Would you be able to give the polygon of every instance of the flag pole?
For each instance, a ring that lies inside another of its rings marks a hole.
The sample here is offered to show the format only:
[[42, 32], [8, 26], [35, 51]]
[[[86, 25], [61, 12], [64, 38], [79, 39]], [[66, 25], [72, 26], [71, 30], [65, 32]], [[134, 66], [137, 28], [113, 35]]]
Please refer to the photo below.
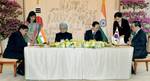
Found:
[[119, 13], [121, 10], [121, 0], [119, 0]]

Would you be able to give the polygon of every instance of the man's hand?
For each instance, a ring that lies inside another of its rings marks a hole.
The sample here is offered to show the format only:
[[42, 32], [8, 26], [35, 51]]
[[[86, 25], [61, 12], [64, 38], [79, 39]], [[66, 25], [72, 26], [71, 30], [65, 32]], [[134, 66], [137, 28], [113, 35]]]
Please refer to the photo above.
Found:
[[131, 38], [128, 39], [130, 40], [126, 43], [129, 45], [131, 45]]

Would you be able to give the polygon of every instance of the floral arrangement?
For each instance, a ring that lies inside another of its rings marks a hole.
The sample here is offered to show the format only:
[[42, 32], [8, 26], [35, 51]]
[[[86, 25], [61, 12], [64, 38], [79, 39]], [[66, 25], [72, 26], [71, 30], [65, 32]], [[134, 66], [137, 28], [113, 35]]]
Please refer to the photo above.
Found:
[[121, 3], [121, 7], [122, 5], [123, 9], [129, 9], [129, 11], [125, 11], [123, 12], [124, 18], [125, 16], [127, 20], [128, 18], [129, 23], [130, 23], [136, 20], [136, 21], [140, 21], [142, 24], [142, 29], [146, 32], [150, 32], [150, 18], [148, 17], [147, 16], [146, 12], [143, 10], [148, 7], [149, 3], [145, 2], [145, 0], [122, 0]]
[[51, 42], [50, 45], [49, 43], [50, 47], [64, 48], [99, 48], [108, 47], [112, 45], [110, 44], [105, 42], [92, 40], [90, 41], [84, 41], [80, 40], [82, 41], [78, 40], [74, 40], [68, 41], [70, 40], [66, 40], [62, 42]]
[[143, 9], [149, 6], [147, 5], [150, 3], [145, 3], [145, 0], [122, 0], [121, 3], [121, 4], [123, 7], [123, 9], [127, 9], [131, 8], [136, 9]]
[[21, 25], [22, 22], [18, 19], [17, 19], [19, 15], [21, 15], [22, 14], [21, 7], [16, 1], [6, 0], [0, 0], [0, 41], [5, 39], [6, 38], [13, 32], [17, 30], [20, 23]]

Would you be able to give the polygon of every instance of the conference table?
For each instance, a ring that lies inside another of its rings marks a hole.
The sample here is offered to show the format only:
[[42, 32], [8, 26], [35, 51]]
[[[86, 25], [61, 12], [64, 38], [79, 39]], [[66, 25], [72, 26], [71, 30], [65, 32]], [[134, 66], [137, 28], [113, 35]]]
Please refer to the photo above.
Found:
[[91, 80], [110, 79], [129, 79], [131, 76], [131, 66], [133, 53], [133, 49], [134, 48], [125, 46], [126, 47], [115, 47], [95, 48], [62, 48], [38, 47], [31, 46], [29, 47], [25, 47], [25, 51], [24, 49], [25, 55], [25, 79], [34, 80], [47, 80], [74, 79], [87, 79]]

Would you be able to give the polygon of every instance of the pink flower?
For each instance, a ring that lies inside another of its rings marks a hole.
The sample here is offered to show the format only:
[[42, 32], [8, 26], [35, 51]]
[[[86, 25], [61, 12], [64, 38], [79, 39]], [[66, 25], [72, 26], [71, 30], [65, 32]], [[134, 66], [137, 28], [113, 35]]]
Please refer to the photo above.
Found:
[[21, 8], [21, 7], [16, 1], [4, 0], [0, 0], [0, 5], [2, 5], [0, 8], [1, 12], [0, 10], [0, 22], [1, 20], [0, 25], [1, 23], [0, 28], [0, 37], [1, 35], [3, 39], [7, 38], [12, 32], [16, 31], [20, 23], [21, 25], [22, 22], [16, 18], [22, 13]]
[[128, 2], [134, 3], [141, 2], [145, 2], [145, 0], [122, 0], [123, 3], [130, 3]]

